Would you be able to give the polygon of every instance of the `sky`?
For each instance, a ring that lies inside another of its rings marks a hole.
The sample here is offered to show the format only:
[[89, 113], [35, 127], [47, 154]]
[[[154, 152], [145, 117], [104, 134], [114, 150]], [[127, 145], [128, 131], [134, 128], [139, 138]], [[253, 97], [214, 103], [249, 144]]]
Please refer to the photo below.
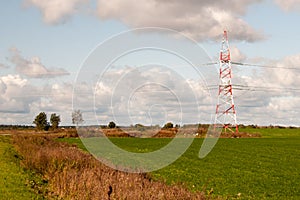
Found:
[[234, 98], [238, 124], [300, 126], [300, 86], [300, 49], [298, 41], [300, 41], [300, 0], [222, 0], [218, 1], [202, 0], [173, 1], [143, 0], [138, 1], [128, 0], [113, 0], [109, 1], [99, 0], [13, 0], [15, 1], [0, 1], [0, 124], [13, 124], [32, 125], [33, 118], [40, 112], [60, 114], [62, 125], [71, 125], [71, 113], [76, 109], [81, 109], [86, 124], [106, 124], [110, 121], [114, 121], [121, 125], [140, 124], [162, 125], [168, 121], [180, 124], [191, 123], [213, 123], [217, 98], [218, 64], [208, 65], [217, 62], [221, 45], [223, 30], [227, 30], [231, 52], [231, 61], [248, 65], [232, 65]]

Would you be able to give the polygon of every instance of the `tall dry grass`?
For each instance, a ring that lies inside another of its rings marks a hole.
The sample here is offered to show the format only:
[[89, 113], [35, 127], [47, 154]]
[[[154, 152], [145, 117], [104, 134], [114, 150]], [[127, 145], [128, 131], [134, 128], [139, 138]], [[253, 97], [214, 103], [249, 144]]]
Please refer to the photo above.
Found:
[[200, 192], [196, 193], [191, 192], [180, 185], [175, 185], [169, 186], [162, 182], [151, 180], [147, 174], [134, 174], [117, 171], [103, 165], [89, 154], [84, 152], [73, 146], [63, 143], [55, 141], [49, 137], [45, 136], [14, 135], [13, 140], [16, 148], [23, 158], [22, 165], [26, 168], [39, 173], [48, 181], [48, 190], [58, 198], [63, 199], [116, 199], [126, 199], [130, 200], [145, 199], [204, 199], [204, 195]]

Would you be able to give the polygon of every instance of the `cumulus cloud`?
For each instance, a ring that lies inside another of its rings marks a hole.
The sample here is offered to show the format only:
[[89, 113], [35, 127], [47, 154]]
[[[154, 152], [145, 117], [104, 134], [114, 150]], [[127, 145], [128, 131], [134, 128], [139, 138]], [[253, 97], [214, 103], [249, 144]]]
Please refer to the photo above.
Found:
[[10, 51], [12, 55], [9, 59], [10, 62], [14, 65], [17, 72], [30, 78], [53, 78], [59, 76], [69, 75], [69, 73], [65, 70], [61, 68], [48, 68], [43, 65], [39, 57], [32, 57], [31, 59], [27, 59], [22, 56], [20, 51], [19, 50], [15, 48], [11, 48]]
[[[227, 29], [230, 33], [232, 39], [241, 41], [254, 42], [265, 38], [264, 34], [260, 31], [256, 30], [241, 18], [246, 14], [249, 5], [259, 3], [263, 0], [246, 0], [242, 1], [234, 0], [223, 0], [217, 1], [203, 0], [199, 1], [193, 0], [182, 1], [178, 0], [171, 1], [145, 0], [136, 1], [132, 0], [112, 0], [108, 1], [102, 0], [98, 0], [97, 12], [99, 17], [104, 20], [109, 19], [115, 19], [121, 21], [130, 27], [162, 27], [177, 30], [197, 40], [218, 39], [223, 30]], [[37, 7], [41, 12], [46, 23], [55, 24], [64, 21], [76, 13], [90, 2], [87, 0], [53, 0], [49, 1], [41, 0], [27, 0], [25, 4]]]
[[[109, 120], [113, 120], [119, 124], [129, 125], [138, 123], [147, 124], [158, 124], [162, 125], [168, 121], [172, 121], [175, 123], [194, 123], [198, 122], [200, 116], [199, 112], [205, 110], [209, 115], [201, 116], [203, 121], [209, 121], [211, 112], [215, 109], [208, 111], [207, 106], [210, 97], [207, 94], [203, 87], [201, 87], [200, 81], [186, 80], [171, 70], [160, 66], [150, 66], [152, 67], [142, 68], [128, 67], [124, 69], [117, 69], [111, 70], [102, 75], [100, 80], [93, 86], [89, 86], [95, 88], [90, 94], [86, 93], [88, 87], [83, 87], [79, 83], [80, 89], [75, 88], [75, 106], [84, 111], [95, 111], [100, 122], [106, 124]], [[205, 107], [203, 105], [205, 101]]]
[[263, 33], [253, 28], [242, 19], [241, 16], [245, 15], [248, 6], [252, 4], [260, 2], [260, 0], [254, 0], [238, 1], [234, 0], [228, 1], [223, 0], [221, 1], [197, 1], [193, 0], [183, 1], [178, 0], [174, 1], [142, 0], [137, 2], [133, 0], [121, 1], [123, 0], [112, 0], [110, 1], [98, 0], [98, 14], [101, 19], [115, 19], [120, 20], [131, 27], [146, 27], [144, 26], [164, 27], [174, 29], [184, 33], [198, 40], [215, 39], [219, 39], [220, 35], [224, 29], [227, 29], [230, 33], [232, 39], [253, 42], [263, 39], [264, 37]]
[[235, 46], [231, 46], [233, 47], [230, 47], [230, 51], [232, 60], [236, 62], [241, 62], [246, 60], [247, 58], [245, 54], [240, 51], [240, 49]]
[[27, 79], [23, 79], [18, 75], [6, 75], [8, 76], [4, 76], [0, 77], [0, 112], [19, 113], [28, 113], [30, 109], [30, 104], [34, 101], [36, 97], [32, 96], [31, 94], [35, 92], [36, 90], [37, 89], [29, 84]]
[[235, 74], [233, 81], [233, 85], [238, 85], [234, 91], [236, 106], [238, 113], [238, 117], [242, 123], [264, 124], [265, 125], [273, 124], [294, 125], [300, 124], [298, 116], [300, 111], [300, 107], [295, 103], [299, 100], [300, 88], [299, 89], [300, 82], [299, 78], [300, 62], [300, 54], [293, 55], [288, 56], [278, 61], [273, 61], [265, 64], [266, 68], [253, 68], [251, 73], [245, 73]]
[[281, 8], [285, 11], [300, 11], [300, 1], [298, 0], [275, 0], [275, 1], [280, 7]]
[[64, 83], [57, 83], [49, 85], [45, 85], [43, 88], [43, 91], [47, 91], [48, 92], [43, 95], [42, 94], [42, 99], [40, 102], [39, 109], [44, 110], [56, 112], [69, 112], [70, 114], [72, 107], [72, 98], [73, 86], [71, 83], [67, 83], [63, 82]]
[[72, 99], [73, 85], [70, 83], [59, 83], [35, 86], [27, 79], [23, 78], [19, 75], [12, 75], [10, 74], [5, 76], [0, 77], [0, 122], [6, 124], [31, 124], [35, 116], [40, 112], [46, 112], [48, 116], [52, 113], [56, 113], [61, 116], [62, 120], [64, 124], [71, 124], [72, 103]]
[[25, 3], [27, 5], [34, 6], [38, 8], [41, 12], [43, 16], [43, 18], [46, 23], [54, 24], [65, 21], [67, 19], [72, 15], [76, 13], [80, 8], [80, 7], [84, 5], [89, 1], [87, 0], [48, 0], [50, 1], [44, 0], [26, 0]]
[[[137, 123], [150, 124], [162, 124], [167, 121], [180, 122], [181, 108], [185, 114], [183, 118], [183, 123], [212, 122], [216, 104], [217, 90], [208, 91], [199, 80], [191, 79], [187, 80], [175, 74], [169, 69], [154, 66], [143, 70], [132, 67], [120, 69], [116, 68], [108, 71], [95, 84], [79, 83], [75, 89], [77, 97], [73, 108], [82, 110], [85, 123], [95, 124], [95, 114], [100, 124], [106, 124], [112, 120], [120, 124], [128, 125]], [[300, 81], [298, 77], [299, 70], [290, 69], [254, 68], [252, 73], [235, 73], [237, 69], [233, 69], [233, 84], [245, 86], [233, 90], [239, 123], [266, 125], [272, 124], [295, 125], [299, 124], [299, 117], [300, 107], [298, 106], [300, 89]], [[0, 77], [0, 119], [2, 123], [30, 123], [39, 112], [44, 111], [49, 115], [54, 112], [62, 116], [62, 124], [71, 124], [72, 103], [73, 83], [59, 83], [34, 86], [30, 83], [30, 79], [26, 79], [18, 75], [8, 75]], [[278, 61], [273, 61], [272, 66], [277, 67], [283, 67], [296, 68], [300, 66], [300, 54], [295, 54]], [[215, 79], [219, 78], [216, 73]]]
[[[277, 83], [276, 85], [284, 87], [298, 88], [300, 84], [299, 76], [300, 64], [300, 54], [296, 54], [296, 55], [287, 56], [283, 59], [275, 64], [275, 65], [280, 68], [276, 69], [269, 69], [268, 72], [274, 76], [269, 77], [271, 78], [272, 77], [273, 82]], [[299, 70], [294, 70], [297, 69]]]

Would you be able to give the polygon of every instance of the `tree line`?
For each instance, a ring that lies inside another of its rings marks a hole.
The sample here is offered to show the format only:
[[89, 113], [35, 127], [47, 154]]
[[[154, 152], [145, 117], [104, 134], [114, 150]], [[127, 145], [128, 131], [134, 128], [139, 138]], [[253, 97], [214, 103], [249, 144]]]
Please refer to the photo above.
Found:
[[[43, 130], [47, 131], [48, 130], [51, 128], [53, 130], [57, 129], [61, 120], [60, 116], [55, 113], [52, 113], [50, 117], [50, 122], [48, 122], [47, 118], [47, 114], [44, 112], [40, 112], [35, 118], [33, 122], [33, 124], [35, 124], [37, 129], [39, 130]], [[82, 123], [83, 123], [84, 119], [83, 121], [82, 112], [79, 110], [75, 110], [72, 114], [72, 123], [76, 125], [77, 126]]]
[[47, 116], [45, 112], [40, 112], [35, 118], [33, 122], [38, 130], [49, 130], [51, 127], [54, 130], [58, 128], [59, 124], [61, 121], [60, 116], [55, 113], [52, 113], [50, 117], [50, 124], [47, 120]]
[[[33, 122], [38, 130], [49, 130], [50, 128], [53, 130], [57, 129], [61, 120], [60, 116], [55, 113], [52, 113], [50, 117], [50, 122], [47, 121], [47, 116], [45, 112], [40, 112], [35, 118]], [[72, 112], [72, 123], [77, 126], [83, 123], [84, 122], [83, 118], [82, 113], [80, 110], [76, 110]], [[163, 129], [167, 129], [172, 128], [174, 127], [173, 123], [169, 122], [163, 126]], [[117, 126], [115, 122], [112, 121], [108, 123], [107, 127], [110, 128], [117, 128]], [[175, 128], [179, 128], [180, 126], [176, 124]]]

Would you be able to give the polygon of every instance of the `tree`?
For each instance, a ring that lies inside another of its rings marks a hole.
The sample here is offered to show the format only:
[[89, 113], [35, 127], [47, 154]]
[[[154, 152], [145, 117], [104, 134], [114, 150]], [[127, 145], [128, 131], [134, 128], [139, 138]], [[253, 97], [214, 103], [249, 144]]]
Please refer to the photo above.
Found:
[[59, 115], [56, 115], [56, 113], [52, 113], [54, 114], [51, 114], [50, 121], [53, 129], [57, 129], [60, 122], [61, 122], [60, 117]]
[[173, 123], [169, 122], [165, 124], [163, 128], [166, 129], [173, 128]]
[[83, 120], [84, 122], [82, 115], [82, 114], [80, 110], [74, 110], [74, 112], [72, 114], [72, 122], [74, 125], [75, 123], [77, 127], [78, 125], [79, 124], [83, 123]]
[[47, 130], [49, 126], [49, 125], [47, 121], [47, 114], [46, 116], [45, 112], [42, 112], [40, 113], [36, 116], [34, 121], [32, 122], [37, 126], [35, 127], [39, 130]]
[[110, 123], [109, 121], [108, 127], [111, 128], [116, 128], [116, 124], [112, 121]]

